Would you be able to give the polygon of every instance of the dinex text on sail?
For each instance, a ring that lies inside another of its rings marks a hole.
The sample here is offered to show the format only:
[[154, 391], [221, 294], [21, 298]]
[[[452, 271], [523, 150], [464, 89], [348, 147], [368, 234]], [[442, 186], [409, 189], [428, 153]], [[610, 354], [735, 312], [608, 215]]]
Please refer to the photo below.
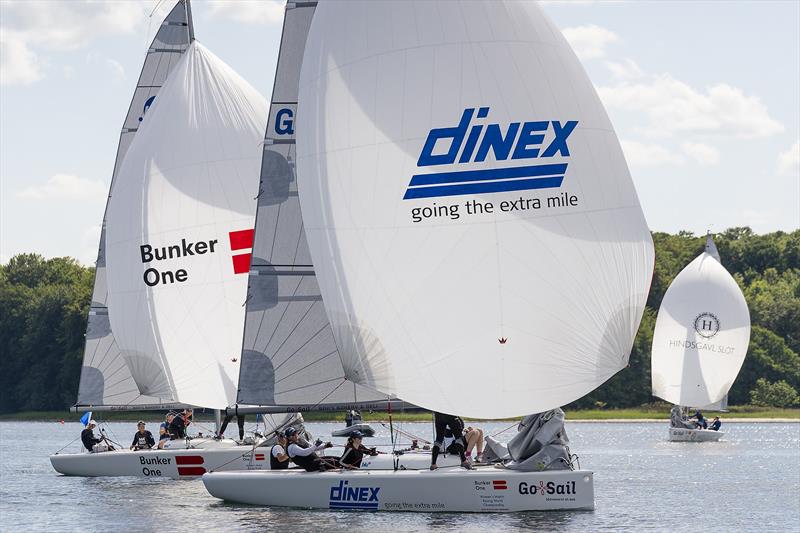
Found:
[[[217, 239], [205, 241], [193, 242], [182, 239], [180, 243], [167, 246], [156, 247], [146, 244], [139, 246], [142, 263], [146, 265], [152, 262], [198, 255], [216, 252], [215, 246], [219, 243]], [[145, 270], [143, 274], [144, 283], [151, 287], [161, 284], [167, 284], [179, 282], [184, 282], [188, 280], [188, 271], [183, 268], [161, 271], [154, 267], [150, 267]]]
[[[457, 126], [430, 129], [416, 165], [429, 172], [413, 175], [404, 195], [403, 200], [439, 199], [428, 204], [411, 208], [411, 218], [414, 223], [433, 218], [457, 220], [462, 216], [529, 211], [577, 206], [580, 199], [567, 191], [560, 191], [530, 198], [523, 191], [559, 189], [567, 171], [570, 154], [568, 139], [578, 125], [577, 120], [535, 120], [512, 122], [507, 124], [489, 123], [490, 107], [465, 108]], [[506, 195], [498, 202], [472, 200], [461, 203], [442, 203], [443, 198], [467, 195], [483, 195], [510, 192], [522, 192], [517, 198]], [[438, 171], [438, 166], [449, 165], [445, 171]]]

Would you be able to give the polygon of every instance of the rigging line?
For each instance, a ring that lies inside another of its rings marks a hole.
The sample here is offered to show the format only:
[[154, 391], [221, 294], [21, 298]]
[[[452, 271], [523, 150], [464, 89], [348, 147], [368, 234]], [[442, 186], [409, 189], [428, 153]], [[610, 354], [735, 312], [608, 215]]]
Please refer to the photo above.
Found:
[[519, 422], [516, 422], [506, 428], [491, 435], [489, 436], [493, 437], [497, 436], [508, 431], [514, 427], [519, 425]]

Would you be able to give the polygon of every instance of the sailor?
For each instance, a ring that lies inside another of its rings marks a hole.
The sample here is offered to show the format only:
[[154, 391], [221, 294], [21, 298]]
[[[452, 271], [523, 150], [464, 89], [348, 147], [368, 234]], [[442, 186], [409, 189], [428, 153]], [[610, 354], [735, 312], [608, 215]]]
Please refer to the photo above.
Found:
[[87, 425], [85, 429], [81, 433], [81, 440], [84, 446], [89, 452], [93, 451], [94, 446], [102, 442], [102, 439], [94, 437], [93, 429], [96, 427], [96, 423], [94, 420], [90, 420]]
[[164, 445], [170, 440], [170, 436], [169, 427], [175, 415], [171, 412], [166, 415], [165, 422], [160, 423], [159, 432], [159, 439], [158, 448], [163, 449]]
[[216, 438], [223, 438], [226, 429], [231, 420], [236, 416], [239, 436], [239, 440], [241, 441], [244, 439], [245, 415], [238, 415], [226, 415], [218, 433]]
[[360, 412], [353, 410], [349, 410], [345, 416], [346, 427], [350, 427], [354, 424], [361, 423], [362, 420]]
[[708, 427], [707, 421], [699, 410], [698, 410], [693, 417], [696, 421], [696, 425], [698, 429], [707, 429]]
[[286, 452], [286, 448], [288, 445], [286, 437], [283, 435], [279, 434], [277, 438], [277, 443], [272, 448], [270, 454], [270, 466], [272, 470], [288, 469], [290, 461], [290, 458]]
[[466, 457], [471, 458], [473, 448], [477, 448], [476, 462], [483, 462], [484, 434], [482, 429], [469, 426], [464, 429], [464, 438], [467, 444]]
[[465, 441], [462, 433], [463, 429], [463, 423], [459, 417], [436, 412], [434, 412], [435, 440], [432, 450], [432, 460], [430, 470], [437, 470], [437, 461], [439, 453], [447, 451], [444, 445], [446, 431], [449, 429], [452, 435], [454, 440], [450, 447], [453, 451], [459, 453], [462, 468], [473, 469], [465, 454]]
[[178, 439], [182, 439], [186, 437], [186, 427], [191, 423], [192, 413], [192, 409], [184, 409], [183, 413], [174, 416], [172, 421], [169, 425], [170, 438], [173, 440]]
[[719, 417], [715, 417], [712, 422], [708, 429], [715, 431], [719, 431], [721, 424]]
[[375, 448], [366, 448], [362, 443], [363, 436], [362, 432], [358, 430], [354, 430], [349, 437], [343, 453], [339, 460], [342, 467], [350, 469], [355, 469], [360, 468], [364, 454], [375, 456], [379, 454]]
[[316, 452], [333, 446], [330, 442], [323, 443], [319, 442], [315, 445], [310, 445], [306, 447], [301, 446], [298, 442], [299, 434], [295, 428], [291, 427], [285, 430], [285, 436], [288, 443], [287, 452], [292, 462], [309, 472], [329, 470], [338, 467], [338, 461], [334, 458], [327, 458], [324, 460], [317, 455]]
[[155, 445], [155, 441], [151, 432], [145, 429], [145, 422], [140, 420], [137, 424], [137, 431], [134, 435], [130, 449], [135, 451], [144, 450], [149, 450]]

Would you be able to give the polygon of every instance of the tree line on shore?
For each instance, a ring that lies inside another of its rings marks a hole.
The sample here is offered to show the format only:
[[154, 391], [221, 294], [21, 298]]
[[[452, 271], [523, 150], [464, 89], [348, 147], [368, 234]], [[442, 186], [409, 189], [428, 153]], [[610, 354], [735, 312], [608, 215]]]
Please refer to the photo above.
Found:
[[[46, 259], [37, 254], [19, 254], [0, 267], [0, 413], [34, 410], [59, 410], [71, 406], [76, 398], [83, 354], [84, 338], [95, 270], [67, 257]], [[751, 404], [778, 407], [800, 406], [800, 230], [756, 235], [748, 227], [730, 228], [714, 238], [724, 265], [733, 275], [745, 294], [753, 324], [747, 359], [729, 394], [729, 405]], [[564, 408], [618, 408], [639, 406], [653, 401], [650, 391], [650, 352], [657, 311], [668, 286], [681, 269], [702, 252], [706, 238], [687, 232], [674, 234], [653, 233], [656, 253], [655, 269], [647, 305], [630, 357], [629, 365], [596, 390]]]

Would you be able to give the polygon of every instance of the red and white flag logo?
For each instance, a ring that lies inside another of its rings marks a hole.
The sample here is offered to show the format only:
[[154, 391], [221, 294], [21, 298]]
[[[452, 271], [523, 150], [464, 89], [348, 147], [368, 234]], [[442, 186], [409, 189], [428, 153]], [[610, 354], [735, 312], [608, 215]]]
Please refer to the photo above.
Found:
[[249, 229], [229, 232], [231, 252], [246, 250], [250, 251], [232, 256], [234, 273], [239, 274], [248, 273], [250, 268], [251, 254], [254, 238], [254, 229]]

